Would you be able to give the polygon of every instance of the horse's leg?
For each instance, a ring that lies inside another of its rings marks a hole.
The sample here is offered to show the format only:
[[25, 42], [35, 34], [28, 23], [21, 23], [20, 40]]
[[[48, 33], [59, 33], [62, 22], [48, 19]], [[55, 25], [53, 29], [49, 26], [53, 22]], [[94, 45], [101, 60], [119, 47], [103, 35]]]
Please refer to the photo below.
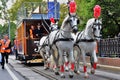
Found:
[[71, 49], [69, 53], [68, 51], [69, 55], [69, 59], [71, 68], [70, 69], [69, 77], [72, 78], [73, 78], [73, 74], [75, 66], [74, 62], [75, 62], [73, 53], [73, 49]]
[[75, 64], [75, 68], [74, 72], [77, 74], [80, 74], [79, 67], [80, 63], [79, 65], [80, 60], [80, 56], [81, 52], [79, 48], [77, 47], [74, 48], [74, 52]]
[[96, 67], [97, 69], [97, 60], [96, 51], [94, 50], [91, 55], [91, 64], [92, 68], [91, 69], [91, 73], [94, 74], [95, 72]]
[[47, 68], [50, 68], [50, 55], [48, 47], [46, 47], [46, 51], [47, 61]]
[[64, 55], [63, 57], [64, 52], [63, 51], [59, 49], [58, 51], [59, 55], [59, 60], [60, 68], [60, 72], [61, 74], [60, 73], [61, 78], [65, 78], [64, 71]]
[[41, 51], [40, 52], [42, 57], [44, 61], [44, 70], [48, 69], [47, 68], [47, 63], [45, 55], [45, 52]]
[[90, 57], [90, 61], [92, 68], [94, 63], [94, 59], [91, 53]]
[[53, 55], [50, 55], [49, 62], [50, 60], [50, 67], [54, 72], [55, 70], [56, 67], [54, 66], [55, 64], [53, 57]]
[[[56, 63], [53, 65], [55, 68], [54, 70], [56, 75], [59, 75], [58, 68], [58, 64], [57, 66], [58, 62], [55, 55], [55, 52], [52, 48], [50, 51], [52, 55], [53, 59], [53, 61]], [[56, 66], [57, 67], [55, 67], [55, 66]]]
[[68, 53], [64, 52], [64, 58], [65, 62], [64, 67], [65, 65], [65, 71], [68, 71], [69, 69], [69, 63], [68, 59], [67, 54]]
[[84, 76], [86, 78], [88, 78], [87, 67], [87, 65], [85, 56], [85, 52], [82, 50], [81, 49], [83, 60], [83, 64]]
[[59, 73], [58, 74], [59, 64], [59, 53], [57, 47], [54, 52], [55, 56], [55, 60], [56, 58], [55, 63], [57, 65], [55, 65], [58, 75]]

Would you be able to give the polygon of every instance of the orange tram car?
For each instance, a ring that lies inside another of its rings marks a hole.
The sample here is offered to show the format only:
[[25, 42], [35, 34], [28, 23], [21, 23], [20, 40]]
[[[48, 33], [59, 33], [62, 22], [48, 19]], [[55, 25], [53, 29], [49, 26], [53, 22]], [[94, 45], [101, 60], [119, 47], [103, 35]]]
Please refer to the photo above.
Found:
[[[59, 20], [59, 3], [57, 2], [46, 2], [46, 7], [49, 11], [50, 8], [50, 11], [46, 13], [40, 13], [40, 11], [37, 12], [39, 13], [34, 13], [34, 10], [32, 13], [30, 16], [31, 17], [28, 17], [24, 19], [25, 18], [21, 19], [21, 20], [18, 25], [17, 30], [17, 34], [18, 46], [17, 50], [18, 52], [18, 59], [26, 63], [43, 63], [43, 60], [40, 54], [40, 53], [35, 52], [35, 49], [38, 49], [39, 42], [42, 36], [50, 34], [49, 33], [49, 28], [48, 24], [49, 26], [51, 22], [50, 23], [50, 18], [53, 17], [56, 19], [54, 20]], [[43, 30], [40, 32], [39, 33], [43, 35], [39, 37], [36, 37], [36, 34], [32, 34], [32, 38], [31, 35], [30, 29], [33, 28], [30, 26], [34, 26], [34, 30], [36, 30], [38, 25], [41, 27], [39, 28]], [[41, 2], [40, 4], [42, 4]]]

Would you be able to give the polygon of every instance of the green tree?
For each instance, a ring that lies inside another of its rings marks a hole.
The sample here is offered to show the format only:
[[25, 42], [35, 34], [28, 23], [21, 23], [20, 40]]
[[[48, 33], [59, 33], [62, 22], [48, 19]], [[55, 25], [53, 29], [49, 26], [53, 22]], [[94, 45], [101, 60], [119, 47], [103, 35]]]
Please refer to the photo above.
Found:
[[103, 27], [104, 27], [103, 30], [103, 36], [106, 37], [108, 36], [113, 37], [114, 37], [116, 34], [117, 36], [120, 31], [120, 3], [119, 5], [120, 1], [120, 0], [98, 0], [98, 2], [97, 2], [102, 8], [102, 13]]
[[7, 5], [6, 4], [8, 0], [0, 0], [0, 3], [1, 1], [2, 5], [0, 5], [0, 15], [1, 13], [0, 18], [3, 20], [5, 20], [4, 26], [0, 26], [1, 29], [2, 27], [1, 31], [1, 35], [6, 34], [8, 34], [8, 24], [7, 24], [9, 21], [9, 15], [7, 9]]
[[4, 34], [8, 34], [9, 33], [8, 29], [10, 28], [8, 26], [9, 24], [11, 29], [10, 30], [11, 41], [14, 37], [15, 35], [16, 26], [14, 22], [13, 24], [12, 20], [11, 22], [10, 19], [8, 11], [7, 6], [6, 4], [8, 0], [0, 0], [0, 3], [1, 1], [2, 5], [0, 5], [0, 14], [3, 14], [1, 15], [0, 16], [0, 18], [3, 20], [5, 20], [5, 22], [3, 26], [1, 24], [0, 27], [0, 36], [2, 39]]
[[93, 7], [95, 6], [96, 2], [96, 0], [75, 0], [77, 4], [77, 13], [80, 18], [80, 24], [79, 29], [82, 30], [85, 28], [87, 20], [93, 17]]
[[60, 15], [59, 26], [61, 26], [62, 22], [67, 14], [68, 14], [68, 6], [67, 8], [66, 4], [61, 4], [60, 7]]
[[[3, 37], [4, 34], [8, 34], [8, 23], [6, 23], [2, 26], [1, 24], [0, 27], [0, 38], [4, 38]], [[11, 30], [10, 28], [11, 35], [10, 33], [11, 37], [11, 40], [13, 40], [15, 36], [16, 28], [16, 24], [12, 22], [10, 24]]]
[[8, 25], [6, 24], [3, 25], [5, 26], [0, 25], [0, 37], [3, 38], [3, 35], [8, 33]]

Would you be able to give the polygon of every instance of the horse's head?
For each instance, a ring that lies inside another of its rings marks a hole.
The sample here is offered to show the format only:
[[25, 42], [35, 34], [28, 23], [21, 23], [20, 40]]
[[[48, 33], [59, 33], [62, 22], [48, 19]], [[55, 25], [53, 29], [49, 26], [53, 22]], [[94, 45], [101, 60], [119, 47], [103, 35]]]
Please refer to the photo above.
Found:
[[52, 23], [51, 21], [51, 26], [50, 24], [51, 28], [52, 32], [53, 30], [57, 30], [58, 28], [58, 22]]
[[68, 24], [69, 25], [69, 29], [73, 29], [72, 30], [75, 34], [78, 30], [78, 27], [77, 26], [79, 23], [79, 17], [78, 19], [77, 15], [70, 15], [70, 14], [64, 19], [63, 24], [63, 25], [67, 27], [65, 24]]
[[102, 25], [102, 21], [98, 19], [93, 18], [89, 20], [88, 19], [87, 25], [87, 29], [91, 31], [92, 36], [97, 39], [99, 39], [101, 36], [100, 31], [101, 33]]
[[75, 15], [70, 15], [69, 13], [68, 24], [69, 22], [71, 29], [72, 27], [72, 29], [75, 34], [78, 30], [78, 29], [77, 25], [79, 24], [79, 20], [77, 16]]

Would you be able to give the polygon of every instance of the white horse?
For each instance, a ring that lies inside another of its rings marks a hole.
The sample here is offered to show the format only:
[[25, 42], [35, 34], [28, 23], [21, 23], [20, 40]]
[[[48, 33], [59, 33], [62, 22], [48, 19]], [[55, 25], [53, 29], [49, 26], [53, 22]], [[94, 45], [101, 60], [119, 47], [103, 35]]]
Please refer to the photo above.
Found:
[[[69, 76], [72, 77], [73, 77], [74, 65], [73, 49], [74, 41], [72, 40], [74, 40], [71, 34], [72, 34], [72, 30], [73, 32], [77, 32], [78, 28], [77, 29], [77, 25], [79, 21], [77, 16], [75, 14], [74, 16], [69, 14], [68, 16], [67, 14], [67, 18], [66, 16], [63, 22], [60, 30], [52, 31], [49, 36], [50, 43], [50, 47], [51, 53], [53, 56], [54, 60], [56, 64], [56, 67], [55, 74], [59, 74], [58, 71], [58, 67], [60, 64], [60, 74], [61, 72], [60, 76], [63, 78], [65, 78], [64, 71], [64, 53], [67, 52], [65, 53], [69, 54], [69, 61], [71, 65], [71, 68]], [[58, 50], [58, 54], [54, 53], [55, 51], [57, 52]]]
[[82, 32], [78, 32], [76, 35], [76, 40], [75, 44], [78, 52], [77, 57], [75, 57], [77, 64], [78, 65], [76, 65], [79, 70], [79, 64], [80, 60], [79, 62], [80, 56], [82, 53], [83, 63], [85, 76], [86, 79], [88, 76], [87, 71], [86, 58], [85, 60], [86, 56], [85, 58], [86, 53], [89, 53], [91, 57], [92, 63], [91, 73], [94, 74], [96, 67], [97, 62], [96, 49], [95, 51], [96, 45], [96, 40], [101, 37], [100, 33], [102, 26], [101, 27], [102, 23], [101, 20], [100, 20], [94, 18], [90, 19], [89, 19], [86, 25], [85, 31], [84, 29]]
[[[41, 55], [44, 61], [44, 68], [45, 70], [50, 68], [50, 57], [51, 57], [49, 43], [49, 35], [45, 36], [44, 36], [40, 39], [38, 47], [38, 50], [35, 49], [35, 52], [39, 52]], [[50, 27], [49, 27], [51, 31], [57, 30], [58, 28], [58, 22], [54, 23], [51, 22]]]

